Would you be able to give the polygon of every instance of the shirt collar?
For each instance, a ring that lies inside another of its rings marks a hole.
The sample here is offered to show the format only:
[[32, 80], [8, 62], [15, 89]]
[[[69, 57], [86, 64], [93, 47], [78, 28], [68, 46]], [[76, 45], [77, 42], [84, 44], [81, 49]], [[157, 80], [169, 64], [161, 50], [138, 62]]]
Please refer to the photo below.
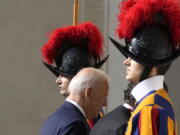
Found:
[[137, 102], [139, 101], [146, 95], [150, 92], [154, 91], [155, 89], [155, 91], [160, 89], [163, 88], [164, 76], [162, 75], [157, 75], [159, 76], [155, 76], [142, 81], [143, 82], [138, 83], [133, 89], [131, 93], [133, 95]]
[[66, 101], [71, 103], [78, 108], [83, 115], [85, 117], [86, 117], [85, 114], [84, 110], [83, 109], [79, 104], [74, 101], [70, 99], [66, 98]]
[[132, 112], [133, 109], [129, 104], [125, 103], [122, 105], [126, 108], [131, 110]]

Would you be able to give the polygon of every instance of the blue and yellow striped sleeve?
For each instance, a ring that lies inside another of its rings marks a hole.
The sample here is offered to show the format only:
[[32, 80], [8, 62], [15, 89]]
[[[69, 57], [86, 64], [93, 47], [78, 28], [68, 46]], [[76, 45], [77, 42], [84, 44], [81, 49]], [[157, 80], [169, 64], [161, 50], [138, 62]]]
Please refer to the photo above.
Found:
[[126, 135], [177, 135], [175, 129], [175, 125], [176, 127], [175, 121], [170, 117], [169, 116], [168, 111], [162, 108], [153, 106], [144, 106], [139, 113], [138, 113], [132, 118], [132, 122], [131, 129], [127, 129], [130, 130], [126, 132]]

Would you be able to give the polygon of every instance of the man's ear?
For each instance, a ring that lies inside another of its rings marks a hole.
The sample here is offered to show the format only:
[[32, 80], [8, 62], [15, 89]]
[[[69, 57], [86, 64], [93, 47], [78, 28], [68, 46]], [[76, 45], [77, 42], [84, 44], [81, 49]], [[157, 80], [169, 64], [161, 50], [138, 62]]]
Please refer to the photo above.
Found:
[[87, 87], [85, 90], [85, 98], [88, 99], [92, 99], [93, 93], [93, 91], [91, 87]]
[[157, 69], [158, 71], [157, 67], [153, 67], [151, 71], [149, 76], [152, 77], [157, 75]]

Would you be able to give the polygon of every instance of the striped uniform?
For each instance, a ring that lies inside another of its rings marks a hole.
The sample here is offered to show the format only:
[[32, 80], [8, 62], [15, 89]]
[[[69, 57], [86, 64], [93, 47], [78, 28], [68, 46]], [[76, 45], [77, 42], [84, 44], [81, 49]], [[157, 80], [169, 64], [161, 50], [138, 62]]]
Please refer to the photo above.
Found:
[[142, 98], [137, 104], [138, 104], [136, 108], [132, 114], [130, 119], [128, 123], [128, 126], [126, 131], [126, 135], [178, 135], [177, 130], [177, 126], [173, 109], [172, 101], [170, 99], [167, 93], [164, 89], [159, 89], [161, 90], [153, 91], [152, 91]]

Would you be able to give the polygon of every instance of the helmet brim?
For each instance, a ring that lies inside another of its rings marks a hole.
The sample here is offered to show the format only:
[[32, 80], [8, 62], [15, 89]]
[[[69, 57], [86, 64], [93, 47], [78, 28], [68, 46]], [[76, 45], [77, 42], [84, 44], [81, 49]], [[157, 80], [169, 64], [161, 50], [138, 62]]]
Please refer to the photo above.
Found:
[[72, 73], [68, 73], [59, 69], [48, 64], [44, 62], [43, 63], [56, 77], [60, 77], [58, 76], [60, 75], [64, 76], [68, 78], [72, 78], [75, 74]]
[[[68, 78], [72, 78], [77, 72], [71, 72], [63, 70], [61, 70], [61, 68], [54, 67], [44, 62], [42, 63], [57, 77], [60, 75], [64, 76]], [[109, 56], [108, 54], [104, 59], [95, 64], [95, 66], [93, 67], [97, 68], [101, 68], [101, 67], [107, 60]], [[81, 67], [84, 68], [86, 67]]]
[[164, 65], [170, 63], [174, 60], [180, 55], [179, 51], [174, 52], [172, 56], [171, 54], [171, 56], [164, 59], [156, 60], [148, 59], [145, 57], [140, 56], [136, 55], [135, 55], [130, 51], [129, 50], [127, 46], [124, 46], [119, 43], [113, 39], [114, 38], [109, 37], [110, 40], [113, 44], [126, 58], [129, 57], [136, 61], [137, 62], [143, 65], [152, 67], [156, 67]]

